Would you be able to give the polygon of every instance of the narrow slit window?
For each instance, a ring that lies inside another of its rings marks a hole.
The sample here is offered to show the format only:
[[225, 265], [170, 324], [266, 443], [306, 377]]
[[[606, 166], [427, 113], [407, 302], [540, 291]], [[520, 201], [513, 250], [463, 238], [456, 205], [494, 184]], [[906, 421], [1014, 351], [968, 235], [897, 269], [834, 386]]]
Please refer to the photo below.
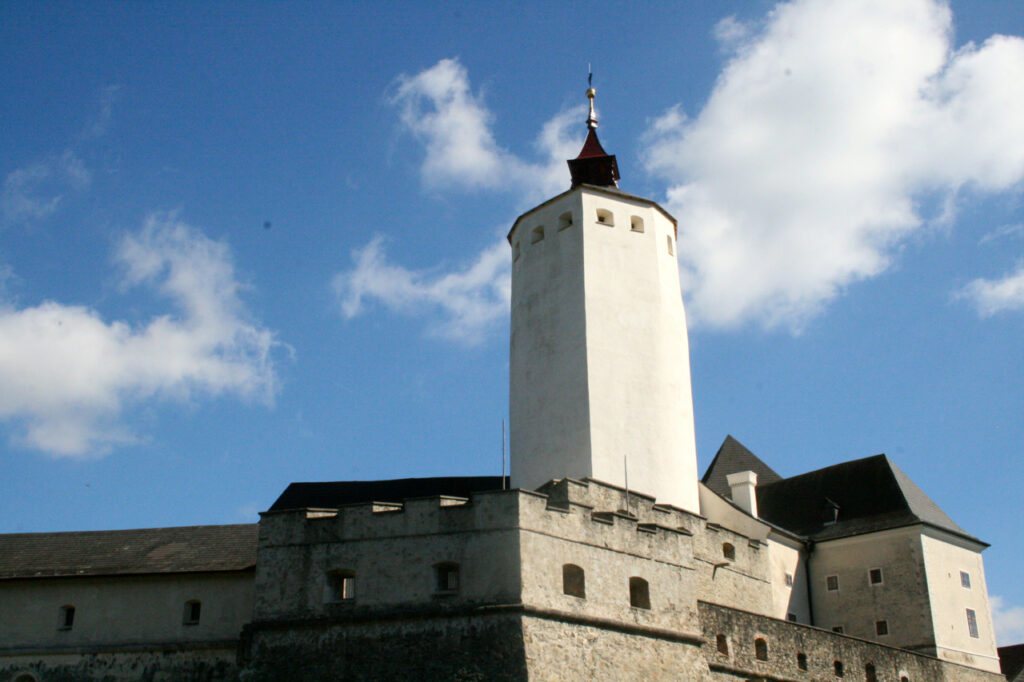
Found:
[[980, 638], [976, 615], [975, 611], [971, 609], [966, 609], [966, 612], [969, 634], [971, 638]]
[[460, 586], [460, 569], [458, 563], [448, 562], [443, 562], [435, 566], [436, 589], [438, 593], [446, 593], [451, 594], [459, 591]]
[[558, 221], [558, 229], [563, 230], [567, 228], [572, 226], [573, 222], [573, 217], [571, 211], [567, 211], [559, 216]]
[[604, 209], [597, 209], [596, 214], [596, 218], [598, 223], [603, 224], [609, 226], [614, 226], [614, 222], [613, 215], [610, 210]]
[[837, 659], [834, 663], [834, 675], [837, 677], [843, 677], [844, 675], [843, 663]]
[[729, 650], [728, 639], [726, 635], [722, 634], [717, 634], [716, 639], [716, 643], [717, 653], [728, 656], [729, 654]]
[[671, 235], [666, 235], [667, 245], [667, 251], [670, 256], [674, 256], [674, 247], [673, 240]]
[[839, 579], [837, 575], [831, 575], [826, 577], [826, 589], [829, 591], [839, 591]]
[[631, 216], [630, 223], [631, 231], [640, 233], [644, 233], [644, 224], [643, 219], [638, 216]]
[[567, 595], [582, 598], [586, 598], [585, 580], [585, 574], [582, 568], [573, 564], [566, 564], [562, 566], [563, 586], [563, 593]]
[[768, 646], [767, 641], [763, 638], [757, 638], [755, 641], [755, 656], [757, 660], [766, 661], [768, 660]]
[[538, 226], [533, 229], [531, 239], [531, 244], [536, 244], [544, 239], [544, 226]]
[[70, 605], [61, 606], [60, 614], [59, 629], [64, 630], [72, 630], [74, 623], [76, 610], [74, 606]]
[[794, 576], [790, 573], [785, 573], [785, 586], [791, 588], [793, 587], [794, 581]]
[[807, 655], [804, 653], [797, 653], [797, 665], [800, 670], [804, 671], [808, 670], [808, 666]]
[[650, 601], [649, 584], [645, 579], [638, 577], [631, 577], [629, 580], [629, 587], [630, 605], [635, 608], [645, 609], [650, 610]]
[[965, 571], [960, 571], [960, 579], [962, 588], [970, 589], [971, 585], [970, 574]]
[[201, 607], [201, 601], [193, 599], [186, 602], [184, 606], [183, 619], [183, 625], [196, 625], [200, 623]]
[[356, 576], [354, 571], [343, 569], [330, 572], [327, 577], [328, 581], [325, 601], [335, 603], [355, 601], [355, 580]]

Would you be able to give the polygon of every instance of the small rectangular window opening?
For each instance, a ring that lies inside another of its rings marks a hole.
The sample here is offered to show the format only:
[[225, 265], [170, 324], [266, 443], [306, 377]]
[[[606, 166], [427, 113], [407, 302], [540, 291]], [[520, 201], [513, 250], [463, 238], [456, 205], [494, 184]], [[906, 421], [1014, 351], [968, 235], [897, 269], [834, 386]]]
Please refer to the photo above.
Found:
[[585, 580], [585, 574], [582, 568], [573, 564], [565, 564], [563, 567], [563, 593], [567, 595], [581, 598], [586, 598]]
[[563, 230], [573, 225], [573, 218], [571, 212], [565, 212], [559, 217], [558, 222], [558, 229]]
[[876, 636], [887, 636], [889, 632], [888, 624], [886, 620], [880, 620], [875, 622]]
[[826, 587], [828, 591], [839, 591], [839, 579], [837, 575], [831, 575], [826, 577]]
[[980, 638], [977, 622], [976, 614], [974, 610], [970, 609], [966, 609], [966, 613], [968, 626], [970, 637], [975, 638]]
[[185, 603], [183, 619], [183, 624], [188, 625], [195, 625], [199, 623], [201, 611], [201, 602], [198, 600], [191, 600]]
[[670, 256], [674, 256], [674, 247], [672, 237], [671, 235], [666, 235], [667, 245], [667, 251]]
[[328, 580], [326, 601], [335, 603], [342, 602], [349, 602], [355, 600], [355, 572], [347, 570], [341, 570], [339, 571], [333, 571], [328, 574]]
[[536, 244], [544, 239], [544, 230], [543, 226], [536, 226], [532, 232], [531, 244]]
[[649, 587], [648, 582], [642, 578], [638, 577], [631, 577], [629, 580], [629, 587], [630, 605], [635, 608], [646, 609], [651, 609]]
[[869, 571], [869, 583], [872, 585], [879, 585], [883, 583], [882, 569], [878, 568], [874, 568]]
[[435, 566], [436, 584], [437, 592], [449, 594], [459, 591], [459, 565], [455, 563], [443, 563]]
[[794, 613], [787, 613], [787, 621], [794, 622], [798, 621], [797, 620], [797, 615]]
[[797, 665], [800, 670], [805, 671], [808, 669], [807, 656], [803, 653], [797, 653]]
[[971, 586], [970, 574], [965, 571], [960, 571], [960, 576], [961, 586], [970, 590]]
[[513, 260], [514, 262], [518, 261], [521, 255], [521, 251], [519, 242], [518, 241], [513, 244]]
[[785, 573], [785, 586], [791, 588], [793, 587], [794, 579], [793, 575], [790, 573]]
[[841, 625], [837, 625], [839, 626], [834, 626], [831, 628], [833, 632], [840, 634], [844, 634], [844, 627]]
[[70, 605], [61, 607], [61, 612], [59, 629], [64, 630], [69, 630], [73, 628], [75, 615], [75, 607]]

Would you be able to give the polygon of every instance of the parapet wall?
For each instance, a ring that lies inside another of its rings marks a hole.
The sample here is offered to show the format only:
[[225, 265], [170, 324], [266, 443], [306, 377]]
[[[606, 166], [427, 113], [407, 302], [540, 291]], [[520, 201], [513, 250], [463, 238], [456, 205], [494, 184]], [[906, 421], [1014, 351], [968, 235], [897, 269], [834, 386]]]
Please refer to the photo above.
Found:
[[711, 671], [721, 680], [734, 680], [738, 677], [777, 680], [833, 679], [844, 677], [848, 679], [905, 682], [997, 682], [1005, 679], [999, 675], [943, 661], [932, 657], [796, 623], [792, 623], [700, 601], [698, 605], [705, 640], [704, 651]]

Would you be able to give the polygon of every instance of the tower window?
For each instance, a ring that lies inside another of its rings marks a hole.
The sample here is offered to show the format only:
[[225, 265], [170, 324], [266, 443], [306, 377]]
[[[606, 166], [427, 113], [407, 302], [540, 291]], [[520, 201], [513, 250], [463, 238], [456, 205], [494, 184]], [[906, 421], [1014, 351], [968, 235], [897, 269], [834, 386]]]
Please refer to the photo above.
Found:
[[755, 656], [757, 660], [766, 661], [768, 660], [768, 645], [765, 639], [760, 637], [755, 639]]
[[869, 584], [873, 586], [875, 585], [879, 585], [883, 583], [883, 576], [881, 568], [875, 568], [869, 570]]
[[671, 235], [666, 235], [667, 245], [667, 251], [670, 256], [674, 256], [674, 246], [673, 241]]
[[201, 602], [198, 600], [189, 600], [184, 604], [183, 623], [185, 625], [196, 625], [200, 622], [201, 606]]
[[724, 655], [729, 656], [729, 649], [727, 636], [723, 634], [717, 634], [716, 639], [716, 648], [718, 653]]
[[333, 603], [354, 601], [355, 597], [355, 572], [347, 569], [332, 571], [327, 575], [327, 588], [325, 597], [325, 601]]
[[723, 557], [731, 561], [736, 559], [736, 554], [735, 547], [730, 543], [723, 543], [722, 548]]
[[559, 216], [558, 221], [558, 229], [562, 230], [572, 226], [573, 222], [573, 217], [571, 211], [567, 211]]
[[960, 576], [961, 586], [970, 590], [971, 586], [970, 574], [964, 571], [960, 571]]
[[785, 573], [785, 586], [791, 588], [793, 587], [794, 580], [794, 576], [790, 573]]
[[839, 591], [839, 579], [837, 575], [831, 575], [826, 577], [826, 589], [829, 591]]
[[644, 224], [643, 219], [637, 216], [631, 216], [630, 223], [631, 231], [640, 233], [644, 233]]
[[880, 620], [875, 622], [876, 636], [886, 636], [889, 634], [889, 630], [887, 620]]
[[72, 630], [74, 623], [76, 608], [72, 605], [66, 605], [61, 607], [60, 614], [60, 619], [58, 628], [62, 630]]
[[603, 224], [609, 226], [613, 226], [614, 224], [613, 214], [609, 210], [603, 209], [597, 209], [596, 214], [596, 218], [598, 223]]
[[971, 638], [979, 638], [979, 633], [975, 611], [971, 609], [966, 609], [966, 613], [969, 633]]
[[544, 239], [544, 226], [538, 226], [533, 229], [531, 239], [532, 244], [538, 243]]
[[630, 605], [635, 608], [646, 609], [650, 610], [650, 598], [648, 582], [644, 579], [639, 577], [629, 577], [629, 584]]
[[563, 586], [563, 593], [567, 595], [582, 598], [586, 598], [585, 582], [585, 574], [582, 568], [573, 564], [566, 564], [562, 566]]
[[451, 562], [444, 562], [435, 565], [436, 590], [440, 593], [454, 593], [458, 591], [460, 586], [459, 564]]
[[843, 677], [844, 675], [843, 663], [837, 659], [834, 663], [834, 675], [837, 677]]
[[808, 670], [807, 654], [802, 653], [797, 653], [797, 665], [800, 670], [804, 671]]

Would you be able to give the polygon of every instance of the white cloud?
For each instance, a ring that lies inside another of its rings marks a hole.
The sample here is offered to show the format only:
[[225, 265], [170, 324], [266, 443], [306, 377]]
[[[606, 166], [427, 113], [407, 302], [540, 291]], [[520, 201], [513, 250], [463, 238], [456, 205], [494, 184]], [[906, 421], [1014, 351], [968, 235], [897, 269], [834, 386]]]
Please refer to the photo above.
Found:
[[439, 320], [430, 328], [433, 334], [471, 344], [480, 341], [487, 330], [508, 315], [510, 288], [509, 256], [507, 243], [503, 240], [482, 251], [471, 264], [450, 272], [413, 271], [389, 262], [384, 251], [384, 238], [378, 235], [364, 247], [353, 252], [354, 268], [335, 275], [332, 285], [344, 316], [350, 319], [362, 312], [368, 300], [375, 300], [391, 310], [414, 314], [439, 314]]
[[1016, 270], [1002, 278], [994, 280], [979, 278], [970, 282], [958, 291], [954, 293], [954, 297], [968, 300], [975, 308], [982, 317], [989, 317], [998, 313], [1016, 310], [1024, 310], [1024, 262], [1018, 264]]
[[5, 177], [0, 202], [0, 227], [45, 219], [55, 213], [67, 192], [85, 190], [91, 182], [91, 174], [82, 161], [73, 151], [67, 150], [62, 155], [37, 162], [11, 172]]
[[[532, 197], [549, 195], [567, 188], [566, 159], [578, 153], [582, 140], [584, 114], [579, 107], [561, 112], [544, 125], [537, 143], [543, 161], [536, 163], [527, 161], [499, 146], [492, 131], [493, 115], [486, 107], [483, 95], [472, 91], [466, 69], [457, 59], [443, 59], [435, 65], [413, 76], [403, 75], [398, 78], [390, 100], [398, 109], [402, 126], [424, 144], [425, 156], [421, 169], [422, 181], [430, 187], [460, 186], [473, 189], [515, 189]], [[569, 135], [573, 124], [580, 130], [579, 138]]]
[[1007, 237], [1021, 236], [1024, 235], [1024, 223], [1018, 223], [1016, 224], [1004, 225], [983, 236], [979, 241], [979, 245], [983, 245], [992, 241]]
[[[1024, 173], [1024, 39], [1001, 36], [951, 52], [952, 17], [947, 5], [929, 0], [844, 2], [836, 0], [800, 0], [775, 7], [762, 28], [744, 37], [738, 26], [719, 24], [718, 35], [735, 43], [733, 57], [722, 72], [702, 112], [689, 120], [677, 106], [652, 123], [648, 136], [647, 167], [668, 181], [667, 206], [679, 219], [679, 253], [691, 320], [714, 326], [732, 326], [750, 321], [797, 330], [846, 286], [887, 270], [897, 247], [912, 232], [956, 215], [950, 198], [965, 184], [982, 193], [1016, 188]], [[919, 198], [939, 196], [939, 215], [928, 216]]]
[[155, 397], [188, 399], [195, 395], [229, 394], [271, 402], [277, 387], [271, 352], [279, 345], [274, 333], [251, 321], [241, 299], [228, 247], [168, 215], [149, 216], [140, 232], [123, 237], [115, 257], [125, 271], [125, 287], [151, 286], [173, 303], [175, 314], [161, 315], [140, 326], [121, 321], [106, 322], [95, 309], [49, 301], [21, 309], [0, 304], [0, 419], [14, 423], [19, 442], [55, 456], [93, 456], [136, 439], [121, 419], [125, 408]]
[[1005, 604], [1002, 597], [995, 595], [990, 595], [990, 602], [998, 646], [1007, 646], [1024, 641], [1024, 607]]

